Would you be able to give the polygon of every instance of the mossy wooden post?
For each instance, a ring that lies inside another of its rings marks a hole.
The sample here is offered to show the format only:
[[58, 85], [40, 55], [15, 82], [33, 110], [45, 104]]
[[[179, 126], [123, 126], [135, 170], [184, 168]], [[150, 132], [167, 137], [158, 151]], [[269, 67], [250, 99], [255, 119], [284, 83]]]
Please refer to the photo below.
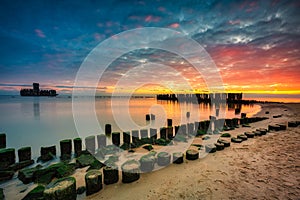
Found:
[[172, 119], [167, 119], [167, 124], [168, 128], [170, 126], [172, 126]]
[[108, 185], [111, 184], [117, 183], [119, 179], [119, 172], [117, 166], [113, 167], [107, 166], [106, 165], [103, 169], [104, 180], [104, 184]]
[[132, 143], [136, 143], [139, 139], [139, 131], [137, 130], [132, 130]]
[[61, 158], [63, 159], [66, 158], [71, 158], [72, 148], [72, 141], [71, 139], [67, 139], [65, 140], [61, 140], [60, 143]]
[[120, 146], [120, 132], [113, 132], [112, 135], [112, 144], [117, 145], [115, 146]]
[[106, 135], [102, 134], [101, 135], [97, 135], [97, 139], [98, 147], [99, 148], [107, 146], [106, 137]]
[[199, 158], [199, 152], [198, 151], [193, 149], [190, 149], [186, 151], [186, 159], [189, 160], [195, 160]]
[[136, 181], [140, 178], [140, 165], [138, 161], [134, 160], [129, 160], [122, 164], [121, 168], [122, 172], [122, 182], [125, 183], [130, 183]]
[[77, 196], [76, 189], [76, 179], [73, 177], [65, 177], [67, 178], [62, 178], [50, 183], [51, 184], [47, 185], [44, 191], [44, 199], [47, 200], [76, 200]]
[[105, 133], [106, 135], [110, 135], [112, 132], [111, 124], [105, 124]]
[[15, 158], [15, 149], [13, 148], [8, 148], [6, 149], [0, 149], [0, 167], [2, 168], [6, 168], [11, 165], [15, 163], [16, 159]]
[[74, 147], [74, 151], [76, 156], [80, 156], [82, 152], [82, 139], [80, 138], [75, 138], [74, 140], [73, 138]]
[[152, 140], [153, 141], [157, 139], [157, 129], [150, 128], [150, 137]]
[[160, 129], [160, 138], [162, 139], [166, 139], [167, 138], [166, 134], [167, 128], [163, 127], [161, 128]]
[[171, 140], [172, 138], [173, 140], [173, 127], [172, 126], [168, 126], [167, 129], [167, 138]]
[[184, 161], [183, 158], [184, 156], [182, 152], [177, 152], [173, 153], [173, 163], [178, 164], [184, 163], [182, 162]]
[[92, 170], [88, 172], [87, 173], [85, 176], [86, 190], [86, 194], [87, 196], [95, 193], [101, 190], [103, 186], [102, 183], [102, 173], [100, 171], [96, 170]]
[[31, 147], [25, 147], [18, 149], [18, 154], [19, 162], [31, 160]]
[[157, 159], [157, 164], [160, 166], [166, 166], [170, 164], [171, 159], [171, 155], [167, 152], [160, 152], [159, 154], [158, 152]]
[[56, 147], [54, 144], [53, 146], [45, 147], [41, 147], [40, 153], [41, 155], [41, 160], [44, 161], [48, 161], [52, 159], [56, 156]]
[[0, 150], [2, 148], [6, 148], [6, 134], [4, 133], [0, 133]]
[[96, 153], [95, 152], [95, 136], [89, 136], [85, 138], [85, 140], [86, 150], [87, 150], [92, 154]]
[[123, 132], [123, 142], [124, 144], [128, 144], [129, 146], [130, 142], [130, 132]]
[[146, 129], [141, 129], [140, 132], [141, 138], [148, 138], [148, 130]]

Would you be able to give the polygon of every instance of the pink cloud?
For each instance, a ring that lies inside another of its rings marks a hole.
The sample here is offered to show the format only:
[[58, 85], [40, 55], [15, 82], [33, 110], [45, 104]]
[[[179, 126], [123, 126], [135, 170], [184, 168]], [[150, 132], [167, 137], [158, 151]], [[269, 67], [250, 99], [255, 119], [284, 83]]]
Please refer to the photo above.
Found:
[[41, 38], [45, 38], [46, 37], [42, 30], [38, 29], [36, 29], [34, 30], [37, 36]]
[[159, 22], [161, 19], [162, 18], [155, 16], [149, 15], [145, 17], [145, 22]]
[[174, 23], [172, 24], [171, 24], [167, 27], [174, 28], [178, 28], [180, 26], [179, 23]]

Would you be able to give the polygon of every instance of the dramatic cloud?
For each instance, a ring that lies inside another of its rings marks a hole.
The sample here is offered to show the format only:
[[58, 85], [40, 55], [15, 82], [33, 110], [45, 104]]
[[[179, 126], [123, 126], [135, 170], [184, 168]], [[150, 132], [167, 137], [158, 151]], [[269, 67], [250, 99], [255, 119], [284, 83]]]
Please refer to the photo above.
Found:
[[[300, 5], [299, 1], [268, 0], [264, 1], [216, 1], [212, 0], [202, 1], [125, 1], [119, 0], [103, 2], [99, 1], [83, 1], [79, 0], [55, 1], [34, 1], [2, 0], [0, 10], [0, 45], [0, 90], [16, 91], [23, 85], [29, 85], [33, 82], [51, 86], [63, 92], [71, 90], [78, 69], [89, 52], [101, 42], [110, 37], [123, 31], [141, 27], [159, 27], [170, 28], [181, 32], [194, 39], [204, 46], [215, 62], [221, 73], [226, 89], [236, 91], [258, 91], [292, 93], [299, 93], [300, 83], [299, 79], [300, 75]], [[104, 91], [109, 92], [114, 88], [114, 84], [130, 70], [144, 63], [153, 62], [170, 66], [177, 70], [179, 75], [184, 77], [199, 91], [207, 89], [202, 77], [193, 71], [191, 66], [180, 56], [158, 50], [148, 49], [142, 49], [127, 53], [112, 63], [99, 84], [99, 88]], [[148, 90], [156, 91], [152, 86]], [[161, 75], [158, 71], [157, 78]]]

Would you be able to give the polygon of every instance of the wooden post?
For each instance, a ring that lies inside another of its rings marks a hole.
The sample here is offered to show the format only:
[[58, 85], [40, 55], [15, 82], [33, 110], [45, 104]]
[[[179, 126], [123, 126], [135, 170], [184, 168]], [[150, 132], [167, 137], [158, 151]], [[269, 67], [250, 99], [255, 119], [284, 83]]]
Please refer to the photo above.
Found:
[[113, 132], [112, 135], [112, 143], [117, 146], [120, 146], [120, 132]]
[[102, 134], [101, 135], [97, 135], [98, 149], [102, 147], [106, 147], [107, 144], [106, 139], [106, 135]]
[[96, 153], [95, 152], [95, 136], [89, 136], [85, 138], [85, 140], [86, 150], [87, 150], [92, 154]]
[[0, 133], [0, 150], [2, 148], [6, 148], [6, 134], [4, 133]]
[[19, 162], [26, 161], [32, 160], [31, 159], [31, 147], [25, 147], [18, 149], [18, 154]]
[[87, 173], [85, 176], [86, 190], [86, 194], [87, 196], [95, 193], [101, 190], [103, 186], [102, 185], [102, 173], [100, 171], [96, 170], [92, 170], [88, 172]]
[[105, 124], [105, 133], [106, 135], [110, 135], [112, 132], [111, 124]]
[[77, 138], [73, 139], [74, 148], [75, 156], [80, 156], [82, 151], [82, 139], [80, 138]]
[[72, 141], [71, 139], [68, 139], [60, 141], [60, 145], [61, 157], [63, 159], [67, 158], [71, 158], [72, 148]]

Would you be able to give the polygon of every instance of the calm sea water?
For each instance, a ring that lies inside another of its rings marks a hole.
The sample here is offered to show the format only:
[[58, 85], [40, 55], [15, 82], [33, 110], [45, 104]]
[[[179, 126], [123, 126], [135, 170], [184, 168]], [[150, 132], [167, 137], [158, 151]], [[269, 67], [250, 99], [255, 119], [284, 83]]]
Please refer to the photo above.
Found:
[[[96, 98], [95, 103], [95, 111], [100, 129], [95, 130], [90, 124], [90, 112], [87, 108], [90, 102], [84, 99], [80, 99], [77, 109], [79, 112], [80, 117], [83, 121], [80, 125], [84, 132], [78, 132], [74, 122], [72, 108], [72, 99], [64, 96], [54, 98], [40, 97], [0, 96], [0, 132], [5, 132], [7, 135], [7, 146], [12, 147], [17, 149], [24, 146], [31, 146], [34, 158], [39, 155], [39, 151], [41, 146], [57, 145], [57, 149], [59, 152], [59, 141], [63, 139], [79, 137], [83, 138], [90, 135], [96, 135], [103, 132], [105, 124], [112, 124], [113, 131], [126, 131], [130, 130], [154, 127], [159, 129], [161, 127], [166, 126], [166, 119], [169, 118], [173, 119], [173, 125], [177, 125], [183, 123], [199, 121], [208, 119], [210, 115], [215, 115], [214, 107], [207, 104], [197, 104], [185, 103], [181, 104], [165, 101], [158, 101], [153, 98], [135, 98], [130, 100], [127, 107], [125, 99], [113, 98]], [[232, 118], [241, 116], [234, 114], [234, 105], [220, 105], [220, 117]], [[252, 116], [260, 110], [260, 106], [256, 105], [242, 105], [241, 112], [247, 113], [247, 116]], [[152, 112], [156, 117], [155, 121], [146, 122], [145, 115]], [[191, 113], [190, 118], [186, 118], [186, 111]]]

